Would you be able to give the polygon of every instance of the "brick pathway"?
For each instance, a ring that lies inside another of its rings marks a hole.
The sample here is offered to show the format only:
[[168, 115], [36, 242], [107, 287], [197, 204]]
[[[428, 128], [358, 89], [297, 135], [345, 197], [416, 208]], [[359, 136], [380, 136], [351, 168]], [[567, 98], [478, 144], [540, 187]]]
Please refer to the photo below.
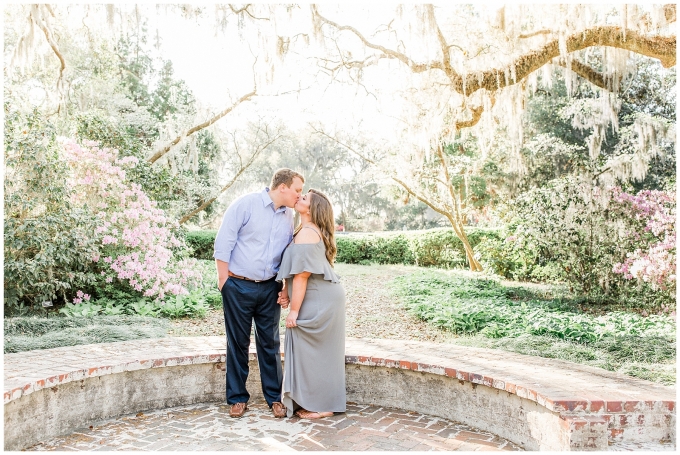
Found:
[[68, 436], [53, 439], [26, 449], [38, 451], [105, 450], [151, 450], [222, 451], [226, 450], [267, 451], [310, 451], [330, 450], [353, 451], [409, 451], [454, 450], [475, 451], [522, 450], [519, 447], [490, 433], [477, 430], [465, 425], [430, 416], [383, 407], [348, 404], [347, 413], [320, 420], [303, 420], [296, 417], [289, 419], [274, 419], [264, 401], [250, 404], [247, 414], [239, 420], [228, 417], [228, 407], [223, 403], [205, 403], [125, 416], [99, 423], [90, 428], [81, 429]]

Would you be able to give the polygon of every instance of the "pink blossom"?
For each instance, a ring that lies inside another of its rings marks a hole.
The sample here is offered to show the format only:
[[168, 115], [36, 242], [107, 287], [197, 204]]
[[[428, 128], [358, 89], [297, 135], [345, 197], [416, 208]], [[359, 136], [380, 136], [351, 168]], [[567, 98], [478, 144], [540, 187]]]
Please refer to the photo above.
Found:
[[134, 157], [119, 157], [119, 150], [98, 147], [97, 142], [89, 141], [79, 144], [71, 140], [63, 140], [64, 153], [72, 168], [74, 177], [72, 181], [76, 190], [73, 199], [74, 204], [101, 208], [97, 215], [101, 222], [91, 235], [100, 242], [100, 252], [93, 257], [93, 262], [97, 263], [106, 283], [111, 283], [116, 277], [144, 295], [162, 298], [168, 293], [176, 295], [188, 292], [185, 286], [196, 286], [202, 278], [195, 271], [195, 262], [177, 261], [173, 256], [172, 248], [180, 247], [183, 243], [172, 234], [172, 229], [177, 227], [177, 222], [169, 219], [143, 191], [140, 185], [126, 181], [125, 167], [133, 167], [140, 161]]
[[109, 244], [113, 244], [117, 243], [117, 239], [114, 237], [110, 235], [107, 235], [102, 238], [102, 244], [105, 245]]
[[634, 195], [627, 194], [616, 188], [614, 192], [614, 200], [622, 204], [625, 210], [629, 210], [629, 216], [640, 223], [638, 231], [631, 236], [641, 243], [640, 247], [628, 253], [625, 262], [613, 265], [613, 272], [622, 274], [627, 279], [635, 279], [649, 283], [655, 289], [667, 289], [675, 287], [675, 270], [676, 266], [675, 249], [675, 221], [676, 217], [675, 192], [654, 191], [646, 190]]

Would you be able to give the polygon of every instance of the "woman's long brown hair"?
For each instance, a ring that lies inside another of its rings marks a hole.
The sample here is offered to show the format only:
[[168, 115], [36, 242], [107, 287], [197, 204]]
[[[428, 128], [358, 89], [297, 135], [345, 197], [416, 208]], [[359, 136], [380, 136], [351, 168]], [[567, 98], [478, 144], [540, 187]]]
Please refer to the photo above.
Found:
[[[337, 253], [337, 248], [334, 235], [335, 233], [335, 223], [332, 206], [326, 195], [319, 191], [310, 188], [308, 192], [310, 195], [310, 211], [311, 221], [321, 230], [321, 237], [324, 243], [326, 258], [332, 267]], [[296, 235], [302, 227], [301, 223], [295, 230]]]

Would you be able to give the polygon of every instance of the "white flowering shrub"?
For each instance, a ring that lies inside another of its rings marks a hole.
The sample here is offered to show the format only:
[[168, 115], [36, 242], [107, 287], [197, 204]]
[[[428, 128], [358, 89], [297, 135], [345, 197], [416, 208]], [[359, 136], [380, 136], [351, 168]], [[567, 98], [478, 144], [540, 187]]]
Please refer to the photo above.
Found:
[[503, 240], [487, 239], [476, 248], [481, 261], [501, 276], [522, 280], [566, 283], [575, 294], [612, 299], [635, 297], [640, 305], [663, 306], [669, 311], [674, 306], [675, 276], [675, 197], [672, 191], [644, 191], [636, 195], [628, 194], [615, 187], [609, 190], [593, 187], [575, 178], [566, 178], [552, 181], [545, 187], [529, 191], [514, 201], [511, 220]]

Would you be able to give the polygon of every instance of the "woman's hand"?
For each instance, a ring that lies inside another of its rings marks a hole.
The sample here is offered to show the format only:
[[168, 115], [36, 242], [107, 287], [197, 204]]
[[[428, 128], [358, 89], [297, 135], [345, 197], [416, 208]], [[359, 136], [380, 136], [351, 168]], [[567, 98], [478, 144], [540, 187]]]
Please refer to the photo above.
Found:
[[283, 309], [287, 309], [289, 305], [290, 301], [288, 297], [287, 291], [283, 290], [278, 293], [278, 297], [277, 302], [281, 307]]
[[295, 311], [291, 310], [288, 315], [285, 322], [286, 328], [290, 328], [298, 326], [297, 325], [298, 311]]

